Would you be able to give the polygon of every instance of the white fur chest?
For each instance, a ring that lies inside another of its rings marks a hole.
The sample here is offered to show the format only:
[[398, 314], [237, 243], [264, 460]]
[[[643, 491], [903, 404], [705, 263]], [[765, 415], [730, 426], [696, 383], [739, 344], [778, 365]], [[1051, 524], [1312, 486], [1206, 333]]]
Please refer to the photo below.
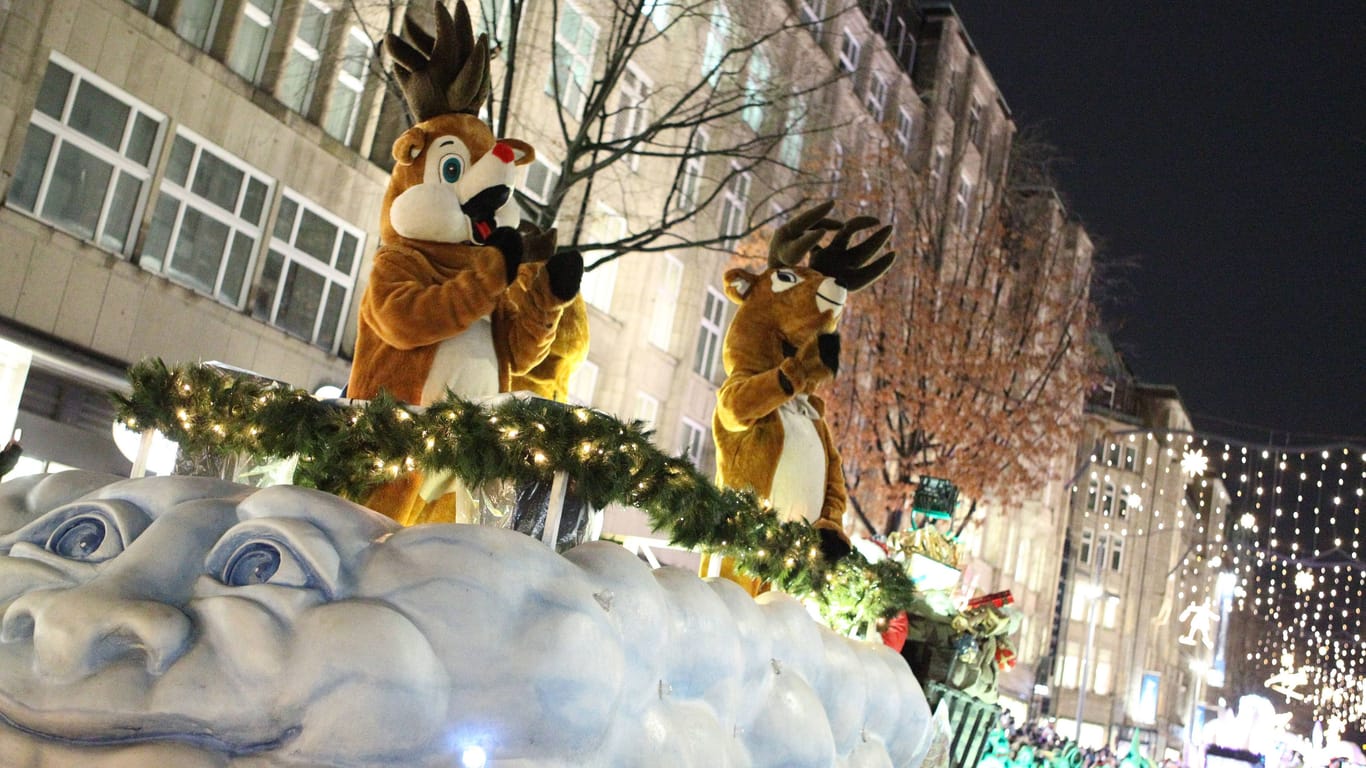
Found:
[[827, 456], [815, 424], [820, 415], [802, 394], [782, 405], [778, 412], [782, 421], [784, 433], [784, 443], [774, 475], [770, 498], [780, 519], [814, 521], [820, 518], [825, 494]]
[[458, 335], [440, 342], [422, 391], [421, 404], [426, 405], [443, 398], [447, 387], [461, 398], [472, 399], [498, 394], [499, 389], [499, 374], [496, 353], [494, 349], [491, 320], [483, 318]]

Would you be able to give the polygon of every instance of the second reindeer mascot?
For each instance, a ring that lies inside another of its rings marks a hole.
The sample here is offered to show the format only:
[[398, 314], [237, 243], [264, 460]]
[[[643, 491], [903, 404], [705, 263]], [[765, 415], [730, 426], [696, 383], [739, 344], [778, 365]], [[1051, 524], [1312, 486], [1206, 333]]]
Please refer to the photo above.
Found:
[[[474, 38], [467, 7], [460, 0], [452, 17], [438, 1], [434, 38], [409, 20], [407, 31], [411, 44], [391, 34], [385, 39], [397, 78], [416, 123], [395, 141], [392, 151], [395, 162], [381, 212], [381, 242], [359, 308], [357, 343], [348, 388], [350, 398], [372, 398], [383, 391], [411, 405], [427, 405], [452, 392], [468, 399], [507, 391], [513, 376], [529, 372], [548, 355], [562, 312], [576, 297], [583, 272], [582, 256], [573, 252], [559, 253], [542, 262], [527, 262], [512, 188], [520, 167], [534, 161], [533, 147], [516, 139], [498, 139], [477, 114], [490, 93], [488, 37]], [[457, 519], [462, 493], [448, 477], [421, 477], [416, 472], [377, 489], [365, 504], [405, 524]]]
[[[824, 404], [814, 391], [836, 375], [840, 343], [836, 329], [849, 294], [870, 284], [891, 267], [896, 255], [889, 253], [871, 261], [890, 237], [891, 227], [882, 227], [854, 246], [849, 243], [856, 232], [879, 224], [873, 217], [857, 217], [843, 224], [827, 217], [835, 203], [827, 202], [800, 214], [778, 229], [770, 242], [767, 269], [757, 273], [738, 268], [725, 272], [725, 294], [739, 306], [723, 343], [723, 361], [727, 377], [718, 392], [713, 427], [720, 485], [752, 491], [769, 502], [780, 519], [810, 522], [820, 535], [822, 552], [832, 561], [848, 553], [850, 544], [841, 524], [847, 497], [839, 455], [824, 417]], [[757, 594], [768, 586], [735, 572], [727, 559], [718, 564], [709, 556], [703, 566], [705, 575], [724, 575]], [[832, 230], [838, 230], [826, 246], [818, 243]]]

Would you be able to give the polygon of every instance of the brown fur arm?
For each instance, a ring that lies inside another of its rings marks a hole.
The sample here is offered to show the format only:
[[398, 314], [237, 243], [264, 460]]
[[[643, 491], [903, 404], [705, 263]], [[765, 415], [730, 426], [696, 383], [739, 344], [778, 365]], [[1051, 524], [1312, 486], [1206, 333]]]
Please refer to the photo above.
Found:
[[784, 379], [778, 367], [747, 375], [732, 371], [717, 393], [717, 423], [728, 431], [735, 432], [749, 429], [759, 420], [775, 411], [784, 403], [793, 397], [793, 390], [784, 387]]
[[496, 312], [497, 323], [505, 337], [506, 358], [513, 376], [523, 376], [546, 359], [556, 338], [556, 331], [563, 313], [573, 300], [560, 300], [550, 289], [549, 276], [543, 263], [529, 263], [521, 266], [516, 280], [501, 297]]
[[397, 349], [410, 349], [434, 344], [457, 335], [494, 310], [505, 287], [503, 256], [496, 248], [469, 246], [475, 267], [458, 271], [444, 281], [420, 253], [411, 249], [385, 246], [376, 255], [360, 311], [384, 342]]

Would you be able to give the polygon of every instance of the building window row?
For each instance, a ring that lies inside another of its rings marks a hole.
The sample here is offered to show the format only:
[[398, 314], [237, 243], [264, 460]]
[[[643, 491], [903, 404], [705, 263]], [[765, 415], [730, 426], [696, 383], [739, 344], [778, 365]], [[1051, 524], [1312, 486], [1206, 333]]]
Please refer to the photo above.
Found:
[[[259, 272], [252, 315], [335, 354], [343, 321], [350, 304], [365, 233], [292, 190], [279, 191], [275, 179], [182, 127], [177, 127], [161, 174], [161, 183], [142, 247], [135, 253], [136, 228], [146, 210], [168, 118], [54, 52], [43, 79], [7, 204], [78, 238], [137, 261], [140, 266], [240, 311], [245, 308], [252, 276]], [[278, 208], [273, 235], [266, 241], [263, 227], [278, 197]], [[263, 250], [265, 264], [256, 269]]]

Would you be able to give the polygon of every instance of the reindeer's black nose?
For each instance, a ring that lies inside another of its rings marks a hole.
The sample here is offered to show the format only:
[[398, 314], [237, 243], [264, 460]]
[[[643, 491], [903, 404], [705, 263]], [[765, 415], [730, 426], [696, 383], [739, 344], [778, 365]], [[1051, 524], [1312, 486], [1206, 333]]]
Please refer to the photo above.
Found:
[[462, 210], [471, 221], [489, 221], [494, 219], [495, 212], [510, 200], [511, 188], [506, 185], [496, 185], [484, 189], [461, 205]]

